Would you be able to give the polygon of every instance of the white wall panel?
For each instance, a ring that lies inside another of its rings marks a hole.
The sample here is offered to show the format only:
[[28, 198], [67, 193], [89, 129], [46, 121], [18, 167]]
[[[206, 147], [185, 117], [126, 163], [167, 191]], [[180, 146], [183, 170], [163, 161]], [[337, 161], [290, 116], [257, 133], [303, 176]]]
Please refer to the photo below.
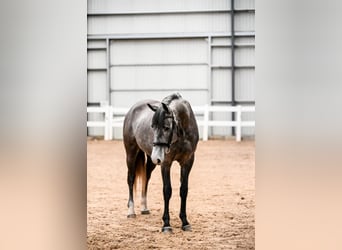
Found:
[[215, 45], [230, 45], [231, 43], [231, 39], [227, 37], [213, 37], [212, 40], [212, 44]]
[[238, 66], [254, 66], [255, 64], [255, 57], [254, 48], [244, 47], [240, 47], [235, 49], [235, 65]]
[[88, 40], [87, 47], [90, 48], [106, 48], [106, 41], [104, 40], [90, 40], [89, 42]]
[[235, 17], [235, 30], [238, 31], [254, 31], [255, 29], [255, 17], [254, 13], [237, 13]]
[[237, 9], [255, 9], [255, 0], [235, 0], [234, 3], [234, 8]]
[[152, 11], [175, 10], [188, 10], [219, 9], [230, 9], [230, 1], [224, 0], [171, 0], [173, 1], [167, 0], [129, 0], [88, 0], [88, 12], [93, 12], [97, 11], [108, 12], [141, 11]]
[[[159, 90], [161, 91], [147, 91], [125, 92], [113, 92], [111, 95], [113, 105], [119, 107], [129, 107], [138, 101], [146, 99], [152, 99], [161, 101], [165, 97], [177, 91], [165, 91]], [[207, 103], [207, 91], [178, 91], [184, 99], [188, 100], [192, 106], [203, 105]]]
[[157, 39], [159, 40], [118, 40], [111, 43], [111, 64], [129, 64], [164, 63], [207, 63], [207, 42], [203, 39], [167, 39], [163, 40]]
[[227, 47], [214, 47], [212, 50], [212, 64], [218, 66], [231, 66], [231, 48]]
[[254, 70], [252, 69], [237, 69], [235, 73], [235, 96], [238, 101], [254, 101], [255, 99], [255, 93]]
[[231, 85], [231, 70], [221, 69], [215, 69], [212, 74], [212, 98], [217, 101], [231, 101], [231, 90], [232, 92]]
[[87, 55], [88, 63], [88, 67], [89, 69], [98, 68], [106, 68], [106, 51], [98, 50], [91, 50], [93, 51], [88, 51]]
[[184, 89], [182, 88], [190, 89], [207, 88], [207, 66], [196, 65], [194, 66], [153, 66], [123, 67], [111, 67], [111, 88], [115, 90], [126, 89], [158, 89], [162, 88], [171, 89]]
[[106, 99], [107, 94], [106, 81], [106, 72], [96, 71], [90, 71], [92, 72], [88, 72], [88, 102], [98, 102], [105, 101]]
[[92, 35], [97, 34], [127, 34], [131, 33], [135, 34], [148, 33], [169, 33], [192, 32], [226, 32], [230, 30], [230, 17], [225, 13], [206, 14], [201, 13], [199, 14], [174, 14], [152, 15], [141, 15], [107, 16], [102, 16], [88, 17], [88, 34]]

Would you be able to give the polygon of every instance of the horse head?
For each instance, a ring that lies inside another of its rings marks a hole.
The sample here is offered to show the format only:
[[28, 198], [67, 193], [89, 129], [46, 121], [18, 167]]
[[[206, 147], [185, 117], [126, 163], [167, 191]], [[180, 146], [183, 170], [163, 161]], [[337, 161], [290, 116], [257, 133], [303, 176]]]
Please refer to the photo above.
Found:
[[169, 153], [171, 144], [177, 140], [177, 126], [174, 115], [172, 111], [167, 104], [162, 102], [159, 106], [148, 104], [148, 106], [154, 113], [151, 126], [153, 130], [154, 137], [153, 138], [153, 146], [152, 151], [151, 158], [154, 164], [161, 164], [165, 158], [165, 154]]

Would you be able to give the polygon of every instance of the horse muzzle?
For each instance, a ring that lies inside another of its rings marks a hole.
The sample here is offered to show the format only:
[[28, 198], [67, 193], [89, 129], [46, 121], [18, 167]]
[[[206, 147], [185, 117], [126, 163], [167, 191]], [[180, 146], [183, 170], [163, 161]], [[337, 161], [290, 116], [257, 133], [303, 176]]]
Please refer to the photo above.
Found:
[[152, 152], [151, 155], [151, 159], [153, 163], [157, 165], [163, 163], [165, 156], [165, 150], [168, 149], [164, 146], [153, 146]]

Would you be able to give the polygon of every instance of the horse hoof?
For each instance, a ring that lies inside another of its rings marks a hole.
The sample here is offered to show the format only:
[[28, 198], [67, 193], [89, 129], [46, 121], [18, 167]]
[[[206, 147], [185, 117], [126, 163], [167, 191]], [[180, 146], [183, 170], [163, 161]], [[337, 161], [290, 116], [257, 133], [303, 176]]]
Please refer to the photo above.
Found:
[[130, 214], [126, 216], [128, 217], [126, 218], [136, 218], [136, 214]]
[[142, 210], [141, 213], [142, 214], [147, 215], [145, 214], [150, 214], [150, 212], [147, 208], [146, 210]]
[[189, 223], [188, 225], [182, 226], [182, 230], [185, 231], [192, 231], [191, 225]]
[[162, 230], [163, 233], [172, 233], [172, 227], [168, 226], [167, 227], [163, 227]]

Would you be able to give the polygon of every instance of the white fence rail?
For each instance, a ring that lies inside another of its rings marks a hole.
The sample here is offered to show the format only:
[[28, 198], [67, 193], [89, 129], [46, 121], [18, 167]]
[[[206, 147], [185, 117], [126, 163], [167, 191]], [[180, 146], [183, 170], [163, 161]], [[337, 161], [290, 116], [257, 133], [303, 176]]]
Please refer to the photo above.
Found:
[[[255, 112], [255, 106], [213, 106], [205, 105], [203, 106], [194, 106], [193, 109], [195, 115], [203, 115], [203, 120], [197, 120], [198, 126], [203, 128], [203, 139], [204, 141], [208, 140], [208, 133], [209, 127], [214, 127], [218, 126], [223, 127], [236, 127], [236, 141], [241, 141], [241, 135], [242, 127], [255, 127], [255, 121], [242, 121], [242, 112]], [[87, 127], [104, 127], [104, 140], [113, 140], [113, 127], [123, 127], [123, 122], [125, 114], [128, 112], [129, 108], [121, 108], [109, 106], [103, 106], [99, 107], [87, 107], [87, 113], [104, 113], [104, 121], [87, 121]], [[235, 118], [236, 116], [236, 121], [218, 120], [209, 120], [209, 113], [216, 113], [218, 112], [230, 113], [234, 112], [236, 113]]]

